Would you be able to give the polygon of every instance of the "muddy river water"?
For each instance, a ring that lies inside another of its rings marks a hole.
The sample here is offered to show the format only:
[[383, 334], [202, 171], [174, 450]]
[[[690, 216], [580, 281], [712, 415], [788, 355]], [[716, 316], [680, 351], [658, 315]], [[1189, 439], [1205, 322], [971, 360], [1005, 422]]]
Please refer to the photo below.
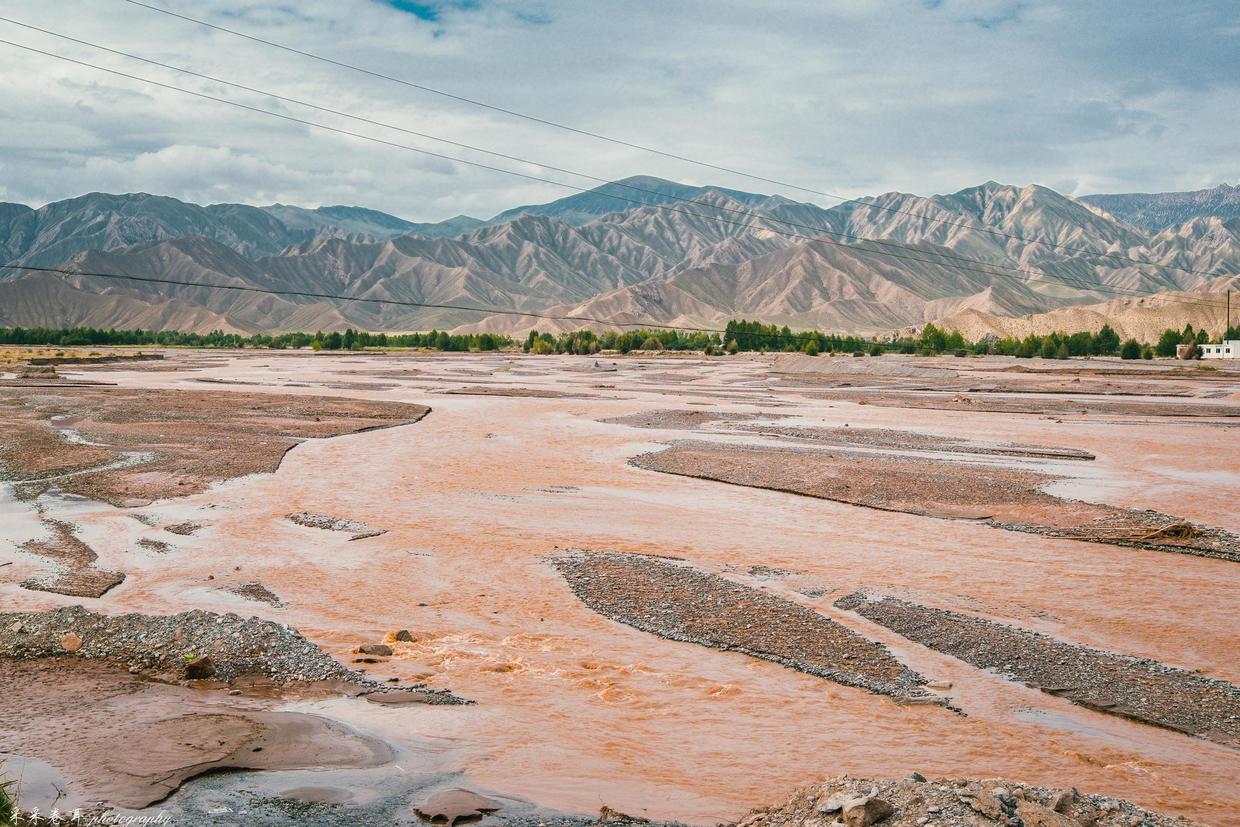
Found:
[[[602, 804], [636, 816], [704, 824], [739, 819], [749, 808], [779, 801], [799, 785], [830, 776], [998, 776], [1110, 795], [1213, 824], [1240, 824], [1240, 750], [1085, 709], [919, 646], [830, 603], [851, 590], [869, 588], [1240, 683], [1240, 563], [1009, 532], [974, 522], [916, 516], [642, 470], [627, 461], [672, 439], [755, 440], [753, 434], [642, 429], [598, 421], [640, 411], [686, 409], [784, 415], [782, 424], [906, 429], [944, 436], [1081, 449], [1097, 456], [1092, 462], [1005, 460], [1066, 477], [1056, 494], [1169, 514], [1240, 532], [1240, 429], [1207, 419], [983, 413], [861, 405], [773, 382], [768, 359], [602, 359], [500, 355], [388, 356], [262, 353], [211, 358], [173, 353], [159, 372], [127, 369], [71, 374], [139, 387], [334, 395], [425, 404], [433, 411], [416, 424], [303, 443], [288, 453], [276, 473], [234, 479], [201, 493], [130, 509], [44, 497], [50, 515], [68, 514], [105, 568], [127, 571], [127, 580], [102, 598], [84, 601], [21, 589], [11, 577], [0, 586], [4, 609], [41, 609], [80, 602], [97, 611], [163, 614], [194, 608], [267, 617], [292, 625], [341, 661], [352, 662], [355, 648], [401, 628], [413, 633], [389, 662], [365, 666], [377, 678], [417, 679], [478, 702], [468, 707], [383, 706], [347, 699], [289, 702], [286, 706], [336, 718], [473, 790], [563, 813], [595, 814]], [[875, 641], [930, 680], [949, 682], [953, 707], [908, 705], [743, 655], [667, 640], [603, 618], [578, 601], [546, 558], [568, 547], [668, 555], [820, 610]], [[388, 531], [365, 540], [291, 524], [284, 515], [301, 511], [340, 516]], [[38, 524], [17, 515], [29, 505], [4, 499], [3, 560], [20, 558], [15, 548]], [[283, 601], [277, 608], [247, 601], [220, 586], [258, 580]], [[545, 397], [444, 392], [496, 386], [571, 394]], [[166, 555], [134, 550], [142, 536], [173, 541]], [[153, 527], [187, 521], [204, 526], [191, 536], [172, 536]], [[406, 377], [367, 375], [416, 368]], [[773, 577], [756, 564], [793, 573]], [[244, 384], [211, 386], [204, 377]]]

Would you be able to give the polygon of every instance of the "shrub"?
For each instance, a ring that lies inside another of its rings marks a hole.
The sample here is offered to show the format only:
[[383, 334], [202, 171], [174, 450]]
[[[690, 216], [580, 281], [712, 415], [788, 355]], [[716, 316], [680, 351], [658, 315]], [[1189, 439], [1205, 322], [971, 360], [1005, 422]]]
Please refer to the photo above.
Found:
[[876, 342], [871, 345], [869, 349], [869, 356], [874, 357], [881, 356], [883, 353], [883, 349], [881, 345]]
[[1123, 343], [1120, 349], [1120, 355], [1123, 360], [1132, 360], [1141, 358], [1142, 348], [1140, 344], [1134, 339], [1130, 338]]

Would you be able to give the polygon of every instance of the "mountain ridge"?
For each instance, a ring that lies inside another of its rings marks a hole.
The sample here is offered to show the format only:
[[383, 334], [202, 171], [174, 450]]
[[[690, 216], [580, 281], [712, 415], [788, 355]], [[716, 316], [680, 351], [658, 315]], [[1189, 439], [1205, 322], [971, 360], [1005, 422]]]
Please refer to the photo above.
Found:
[[[650, 202], [615, 211], [605, 188], [503, 212], [503, 222], [460, 217], [426, 227], [366, 208], [218, 205], [202, 207], [162, 196], [89, 194], [36, 209], [0, 203], [0, 252], [19, 263], [67, 263], [66, 269], [161, 275], [218, 286], [192, 289], [68, 275], [62, 290], [35, 286], [56, 276], [17, 271], [0, 276], [0, 323], [49, 326], [104, 317], [117, 326], [166, 317], [164, 324], [261, 332], [349, 326], [379, 331], [442, 328], [520, 333], [536, 325], [527, 317], [384, 304], [376, 300], [500, 309], [707, 327], [735, 316], [849, 332], [876, 333], [932, 320], [967, 308], [1003, 317], [1045, 312], [1064, 305], [1098, 303], [1118, 293], [1199, 289], [1212, 275], [1240, 270], [1240, 218], [1197, 217], [1155, 233], [1117, 219], [1106, 211], [1037, 185], [1013, 186], [992, 181], [940, 196], [889, 193], [829, 207], [773, 196], [638, 177], [624, 180], [651, 191]], [[265, 290], [334, 293], [369, 302], [334, 302], [248, 293], [244, 302], [223, 283]], [[97, 301], [107, 310], [76, 306]]]

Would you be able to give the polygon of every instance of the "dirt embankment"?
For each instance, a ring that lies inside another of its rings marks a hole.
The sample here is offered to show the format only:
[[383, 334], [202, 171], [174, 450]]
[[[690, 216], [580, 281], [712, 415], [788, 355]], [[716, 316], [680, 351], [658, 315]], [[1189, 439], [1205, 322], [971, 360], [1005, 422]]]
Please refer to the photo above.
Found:
[[1150, 659], [1125, 656], [1061, 641], [1032, 631], [886, 597], [857, 592], [836, 600], [835, 607], [855, 612], [924, 646], [949, 654], [982, 669], [993, 670], [1034, 687], [1090, 708], [1197, 736], [1240, 748], [1240, 687], [1193, 672], [1164, 665]]
[[798, 604], [677, 563], [639, 555], [581, 551], [551, 560], [578, 598], [595, 611], [611, 619], [664, 638], [747, 654], [840, 683], [905, 700], [926, 698], [923, 678], [897, 661], [882, 645], [868, 640], [823, 615]]
[[430, 409], [417, 405], [326, 397], [246, 393], [77, 387], [63, 390], [6, 389], [0, 393], [0, 429], [4, 434], [0, 463], [7, 478], [20, 482], [21, 493], [32, 497], [52, 487], [115, 504], [198, 493], [215, 481], [276, 470], [285, 453], [304, 439], [336, 436], [419, 421]]
[[636, 456], [630, 463], [643, 469], [799, 494], [879, 509], [934, 517], [985, 520], [996, 527], [1063, 538], [1214, 557], [1240, 562], [1240, 538], [1222, 530], [1191, 524], [1169, 515], [1058, 498], [1041, 489], [1056, 477], [1021, 469], [884, 454], [680, 441], [665, 450]]
[[858, 827], [880, 824], [884, 827], [1108, 827], [1190, 827], [1195, 823], [1185, 819], [1160, 815], [1119, 799], [1078, 793], [1075, 789], [1037, 787], [999, 779], [978, 780], [951, 778], [928, 780], [916, 773], [903, 780], [872, 780], [842, 777], [801, 789], [782, 805], [754, 811], [738, 823], [738, 827], [826, 827], [833, 824]]

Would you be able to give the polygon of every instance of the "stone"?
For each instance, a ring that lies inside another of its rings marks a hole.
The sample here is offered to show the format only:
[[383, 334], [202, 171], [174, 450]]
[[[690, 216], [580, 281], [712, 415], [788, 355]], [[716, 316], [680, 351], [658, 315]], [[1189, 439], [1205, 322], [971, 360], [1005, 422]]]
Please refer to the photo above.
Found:
[[916, 782], [926, 782], [927, 778], [918, 772], [914, 771], [908, 776], [908, 780]]
[[392, 648], [385, 644], [369, 644], [360, 646], [358, 650], [360, 654], [378, 656], [391, 656], [393, 652]]
[[819, 813], [826, 814], [841, 811], [844, 805], [853, 799], [853, 795], [848, 792], [837, 792], [818, 805], [817, 810]]
[[22, 632], [23, 628], [23, 624], [19, 621], [15, 621], [10, 627], [10, 631], [14, 633], [18, 633]]
[[934, 680], [926, 683], [925, 686], [930, 689], [943, 690], [951, 689], [953, 685], [951, 681], [941, 680]]
[[61, 647], [66, 651], [72, 653], [79, 651], [83, 643], [82, 639], [75, 633], [70, 631], [61, 638], [60, 643]]
[[408, 630], [403, 629], [398, 631], [394, 635], [394, 640], [400, 642], [414, 642], [414, 638]]
[[842, 818], [846, 827], [867, 827], [881, 821], [891, 815], [894, 811], [894, 807], [886, 800], [872, 796], [860, 798], [855, 798], [845, 803], [842, 808]]
[[1062, 813], [1076, 800], [1075, 790], [1060, 790], [1052, 799], [1050, 803], [1050, 807], [1054, 812]]
[[213, 663], [210, 658], [206, 656], [201, 656], [185, 662], [185, 678], [189, 680], [204, 679], [209, 678], [215, 674], [215, 668]]
[[1028, 827], [1079, 827], [1079, 822], [1048, 807], [1026, 800], [1022, 800], [1017, 802], [1016, 813], [1018, 818]]

